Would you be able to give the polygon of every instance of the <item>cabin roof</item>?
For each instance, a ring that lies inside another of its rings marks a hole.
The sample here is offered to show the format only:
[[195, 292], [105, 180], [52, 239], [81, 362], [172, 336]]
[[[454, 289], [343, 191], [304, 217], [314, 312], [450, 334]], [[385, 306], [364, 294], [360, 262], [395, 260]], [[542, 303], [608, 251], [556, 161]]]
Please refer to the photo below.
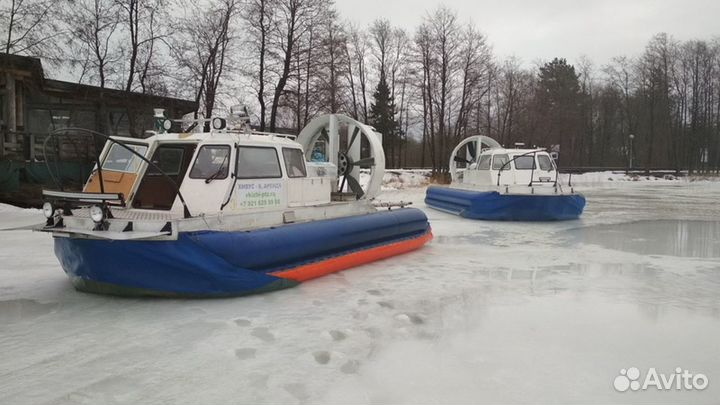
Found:
[[299, 148], [300, 144], [284, 135], [278, 134], [259, 134], [236, 131], [216, 131], [212, 132], [170, 133], [153, 135], [141, 140], [135, 138], [121, 137], [113, 137], [113, 139], [119, 140], [125, 142], [138, 142], [138, 141], [150, 143], [158, 141], [186, 141], [212, 143], [214, 142], [231, 144], [238, 143], [242, 145], [244, 143], [250, 143], [254, 145], [263, 144], [270, 146], [274, 146], [278, 145], [282, 146]]
[[541, 153], [539, 152], [547, 153], [547, 151], [543, 148], [526, 149], [508, 148], [495, 148], [491, 149], [487, 149], [481, 152], [481, 154], [511, 154], [515, 155], [520, 154], [532, 152], [536, 152]]

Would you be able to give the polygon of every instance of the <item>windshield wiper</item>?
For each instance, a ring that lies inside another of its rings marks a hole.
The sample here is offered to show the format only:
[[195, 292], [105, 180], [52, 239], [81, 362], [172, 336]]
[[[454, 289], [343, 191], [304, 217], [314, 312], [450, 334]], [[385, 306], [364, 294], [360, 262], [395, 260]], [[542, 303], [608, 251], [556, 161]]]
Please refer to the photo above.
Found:
[[224, 168], [225, 163], [227, 160], [228, 156], [226, 154], [226, 156], [223, 160], [219, 168], [216, 172], [206, 179], [205, 178], [205, 183], [208, 184], [212, 181], [214, 180], [221, 175], [224, 171], [225, 167]]

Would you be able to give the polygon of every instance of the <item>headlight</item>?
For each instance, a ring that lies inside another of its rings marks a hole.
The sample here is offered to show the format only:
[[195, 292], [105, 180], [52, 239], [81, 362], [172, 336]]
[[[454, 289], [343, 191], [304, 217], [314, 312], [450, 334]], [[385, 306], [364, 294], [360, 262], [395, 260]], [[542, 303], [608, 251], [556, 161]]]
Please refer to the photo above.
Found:
[[213, 129], [218, 130], [224, 129], [226, 126], [226, 120], [222, 118], [217, 117], [212, 119], [212, 125]]
[[102, 223], [105, 218], [105, 213], [102, 207], [98, 205], [93, 205], [90, 209], [90, 216], [92, 220], [96, 223]]
[[53, 217], [54, 213], [54, 208], [51, 202], [45, 202], [42, 207], [42, 210], [45, 217], [49, 219], [49, 218]]

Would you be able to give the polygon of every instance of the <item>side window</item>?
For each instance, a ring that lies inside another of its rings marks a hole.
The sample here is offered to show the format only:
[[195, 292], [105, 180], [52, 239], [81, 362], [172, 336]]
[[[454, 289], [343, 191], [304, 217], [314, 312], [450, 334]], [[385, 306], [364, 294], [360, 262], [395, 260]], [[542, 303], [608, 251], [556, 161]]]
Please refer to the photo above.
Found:
[[528, 155], [526, 156], [520, 156], [516, 157], [514, 161], [515, 167], [516, 169], [521, 170], [529, 170], [534, 169], [534, 159], [533, 155]]
[[293, 148], [283, 148], [282, 150], [285, 163], [286, 170], [290, 178], [304, 177], [308, 176], [307, 175], [304, 156], [302, 150]]
[[245, 146], [238, 147], [236, 173], [237, 178], [242, 179], [265, 178], [278, 178], [282, 177], [278, 156], [275, 148], [267, 147], [256, 147]]
[[194, 163], [189, 175], [190, 178], [197, 179], [225, 179], [228, 175], [230, 152], [230, 146], [226, 145], [207, 145], [201, 147], [197, 155]]
[[550, 171], [554, 169], [553, 164], [549, 156], [545, 155], [538, 155], [538, 161], [540, 169], [546, 171]]
[[491, 155], [481, 155], [478, 163], [477, 168], [479, 170], [488, 170], [490, 169]]
[[509, 155], [506, 154], [502, 155], [494, 155], [492, 163], [492, 169], [495, 170], [500, 170], [504, 166], [504, 170], [508, 169], [509, 167], [505, 165], [509, 160], [508, 156]]

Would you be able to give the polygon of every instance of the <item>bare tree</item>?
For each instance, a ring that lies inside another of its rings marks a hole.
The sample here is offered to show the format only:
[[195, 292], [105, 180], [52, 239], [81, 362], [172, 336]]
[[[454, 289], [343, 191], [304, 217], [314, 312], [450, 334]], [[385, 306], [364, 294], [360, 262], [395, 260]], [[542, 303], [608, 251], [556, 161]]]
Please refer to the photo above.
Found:
[[216, 106], [219, 86], [226, 70], [231, 63], [232, 48], [238, 40], [232, 28], [238, 14], [239, 0], [224, 0], [218, 3], [214, 3], [199, 11], [194, 3], [181, 3], [186, 13], [176, 24], [178, 30], [169, 44], [172, 56], [180, 68], [181, 80], [190, 80], [193, 84], [195, 101], [201, 104], [205, 117], [211, 117]]
[[[367, 66], [366, 62], [367, 56], [368, 42], [366, 33], [355, 26], [351, 26], [349, 30], [348, 39], [346, 49], [348, 68], [348, 80], [351, 87], [353, 109], [355, 118], [360, 118], [364, 121], [368, 121], [367, 84]], [[361, 101], [362, 116], [357, 112]], [[355, 81], [356, 76], [359, 88], [356, 88]]]
[[297, 42], [309, 33], [319, 14], [327, 10], [329, 6], [326, 0], [279, 0], [275, 11], [278, 16], [278, 24], [272, 39], [274, 48], [282, 60], [280, 72], [273, 96], [269, 126], [270, 131], [275, 131], [278, 119], [278, 114], [280, 103], [290, 76], [294, 54], [297, 50]]
[[75, 2], [75, 7], [67, 13], [65, 17], [71, 27], [72, 31], [82, 50], [82, 72], [80, 76], [80, 82], [87, 75], [101, 87], [105, 87], [111, 75], [115, 73], [115, 63], [121, 58], [121, 54], [115, 50], [114, 41], [117, 28], [119, 24], [117, 5], [109, 0], [84, 0]]
[[0, 37], [3, 41], [2, 48], [4, 53], [41, 57], [57, 63], [61, 59], [63, 54], [64, 37], [67, 32], [61, 20], [55, 17], [56, 12], [66, 7], [66, 0], [5, 0], [0, 7]]
[[418, 27], [414, 38], [416, 55], [415, 59], [422, 72], [421, 90], [422, 102], [423, 127], [422, 140], [422, 152], [421, 165], [425, 167], [425, 160], [426, 150], [429, 155], [432, 168], [434, 175], [438, 170], [435, 145], [435, 118], [433, 106], [433, 93], [434, 89], [433, 72], [435, 61], [435, 57], [432, 47], [432, 40], [431, 29], [427, 21], [426, 21]]
[[387, 76], [387, 67], [386, 63], [391, 51], [393, 31], [389, 20], [385, 18], [381, 18], [374, 21], [370, 27], [369, 31], [373, 42], [373, 55], [377, 61], [377, 70], [380, 76]]
[[265, 98], [266, 93], [267, 75], [267, 60], [270, 52], [269, 43], [271, 34], [277, 30], [274, 10], [276, 6], [276, 0], [251, 0], [244, 10], [243, 16], [249, 28], [251, 45], [251, 50], [257, 57], [257, 68], [253, 69], [257, 75], [257, 86], [256, 97], [260, 108], [259, 125], [261, 131], [265, 131], [267, 104]]
[[461, 79], [459, 103], [455, 125], [455, 143], [459, 142], [461, 138], [467, 135], [470, 114], [489, 90], [489, 84], [486, 79], [488, 77], [492, 58], [484, 36], [473, 25], [468, 25], [462, 34], [462, 47], [459, 58]]
[[127, 32], [128, 61], [127, 72], [127, 78], [124, 85], [125, 91], [132, 91], [137, 76], [142, 92], [146, 91], [146, 80], [155, 55], [155, 42], [163, 37], [159, 25], [161, 20], [167, 19], [162, 13], [166, 5], [164, 0], [114, 0], [120, 12], [120, 23]]
[[434, 72], [436, 83], [435, 88], [436, 94], [434, 107], [437, 111], [438, 123], [438, 143], [437, 147], [440, 153], [435, 155], [441, 160], [435, 164], [443, 172], [447, 171], [444, 161], [449, 153], [450, 143], [449, 134], [451, 118], [449, 112], [452, 93], [455, 88], [454, 76], [458, 70], [457, 61], [459, 57], [460, 43], [460, 30], [457, 23], [457, 15], [446, 7], [441, 7], [427, 17], [433, 39], [433, 51], [437, 56]]
[[325, 20], [323, 37], [322, 41], [323, 55], [322, 59], [325, 66], [325, 74], [321, 75], [324, 91], [326, 95], [325, 101], [330, 113], [337, 113], [341, 108], [344, 94], [341, 82], [341, 78], [348, 75], [349, 61], [346, 53], [347, 47], [346, 43], [347, 39], [344, 31], [338, 22], [336, 14], [334, 13]]

